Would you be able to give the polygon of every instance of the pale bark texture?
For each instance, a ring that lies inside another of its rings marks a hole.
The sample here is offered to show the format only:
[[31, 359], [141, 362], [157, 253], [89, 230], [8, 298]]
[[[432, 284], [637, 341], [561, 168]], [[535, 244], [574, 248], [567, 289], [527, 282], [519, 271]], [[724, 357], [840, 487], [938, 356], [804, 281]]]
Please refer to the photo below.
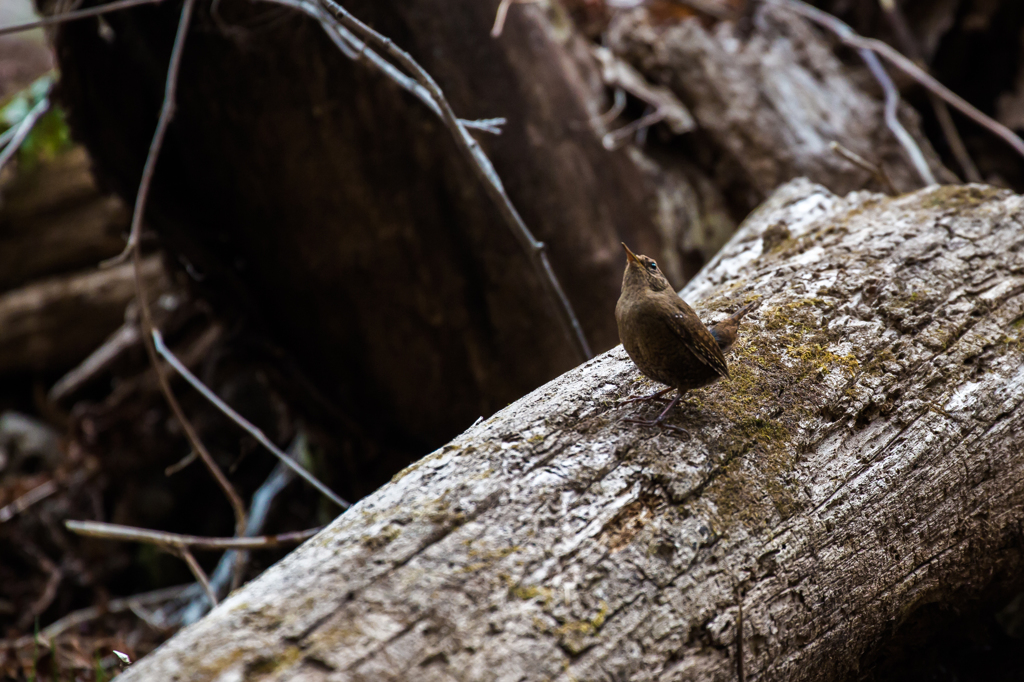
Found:
[[[658, 409], [618, 401], [657, 388], [640, 376], [620, 346], [538, 389], [404, 471], [206, 617], [130, 668], [124, 681], [151, 680], [736, 680], [738, 641], [742, 641], [747, 680], [852, 680], [869, 668], [884, 641], [935, 603], [964, 609], [983, 594], [1005, 595], [1020, 585], [1024, 512], [1024, 372], [1021, 333], [1024, 314], [1024, 198], [981, 186], [931, 188], [895, 199], [862, 192], [841, 197], [804, 180], [780, 188], [683, 293], [710, 322], [750, 300], [760, 300], [729, 356], [731, 379], [689, 394], [669, 422], [690, 430], [690, 437], [624, 424], [621, 418]], [[735, 627], [742, 602], [743, 633]]]

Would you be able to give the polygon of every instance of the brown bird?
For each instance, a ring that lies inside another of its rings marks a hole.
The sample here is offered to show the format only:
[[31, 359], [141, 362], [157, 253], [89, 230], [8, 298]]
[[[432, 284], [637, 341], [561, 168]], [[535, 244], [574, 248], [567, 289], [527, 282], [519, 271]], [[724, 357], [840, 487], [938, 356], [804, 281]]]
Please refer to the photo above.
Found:
[[[662, 425], [668, 413], [679, 401], [685, 391], [705, 386], [729, 375], [724, 354], [735, 342], [740, 321], [755, 305], [749, 304], [709, 330], [690, 307], [678, 296], [652, 258], [635, 254], [623, 243], [627, 258], [621, 293], [615, 311], [620, 339], [627, 353], [644, 375], [669, 387], [652, 395], [626, 401], [631, 402], [658, 399], [674, 388], [679, 392], [658, 417], [652, 420], [628, 419], [624, 421], [647, 426]], [[684, 432], [680, 427], [666, 426]]]

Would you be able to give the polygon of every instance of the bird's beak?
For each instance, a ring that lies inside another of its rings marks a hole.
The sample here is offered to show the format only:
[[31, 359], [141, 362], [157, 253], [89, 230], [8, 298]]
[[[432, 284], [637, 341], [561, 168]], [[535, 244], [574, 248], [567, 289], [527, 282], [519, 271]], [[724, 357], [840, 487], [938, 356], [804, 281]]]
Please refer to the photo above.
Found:
[[640, 265], [639, 261], [636, 256], [623, 241], [622, 245], [627, 255], [627, 261], [635, 264]]

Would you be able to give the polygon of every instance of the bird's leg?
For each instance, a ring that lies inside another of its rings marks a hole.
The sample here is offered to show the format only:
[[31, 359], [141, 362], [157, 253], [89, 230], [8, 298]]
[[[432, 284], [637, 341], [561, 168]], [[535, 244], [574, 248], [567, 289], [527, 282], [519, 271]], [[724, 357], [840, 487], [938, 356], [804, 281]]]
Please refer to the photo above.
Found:
[[683, 395], [681, 391], [658, 416], [658, 417], [652, 420], [646, 420], [631, 418], [627, 418], [622, 421], [643, 426], [658, 426], [662, 428], [681, 432], [690, 435], [686, 429], [673, 425], [663, 423], [671, 409], [677, 405]]
[[627, 404], [639, 402], [644, 402], [654, 400], [664, 401], [665, 399], [661, 397], [673, 389], [671, 386], [662, 390], [645, 396], [627, 399], [620, 402], [623, 404]]

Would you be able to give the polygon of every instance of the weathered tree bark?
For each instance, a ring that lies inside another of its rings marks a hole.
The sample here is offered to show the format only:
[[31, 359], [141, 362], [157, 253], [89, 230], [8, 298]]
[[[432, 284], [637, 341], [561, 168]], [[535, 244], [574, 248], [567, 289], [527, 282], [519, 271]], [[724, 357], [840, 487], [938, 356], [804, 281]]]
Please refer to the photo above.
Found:
[[[859, 192], [842, 198], [804, 180], [782, 187], [683, 293], [710, 321], [746, 301], [759, 300], [729, 358], [732, 378], [688, 395], [670, 422], [689, 429], [690, 438], [624, 424], [621, 417], [654, 407], [621, 406], [619, 400], [651, 389], [619, 347], [549, 383], [415, 464], [193, 626], [129, 669], [128, 680], [300, 680], [737, 679], [737, 643], [741, 641], [748, 680], [842, 680], [869, 669], [881, 642], [936, 601], [957, 609], [1020, 586], [1024, 559], [1024, 341], [1023, 197], [980, 186], [930, 188], [897, 199]], [[744, 629], [735, 628], [741, 603]]]
[[[344, 58], [316, 25], [279, 7], [246, 0], [224, 0], [215, 18], [201, 2], [184, 53], [176, 114], [162, 154], [151, 198], [151, 222], [170, 246], [201, 272], [205, 289], [222, 291], [225, 307], [249, 301], [262, 328], [297, 360], [325, 395], [398, 456], [365, 457], [363, 477], [377, 485], [411, 457], [447, 440], [478, 416], [488, 414], [578, 362], [523, 254], [433, 113], [373, 70]], [[619, 287], [619, 239], [658, 258], [680, 282], [718, 249], [739, 219], [779, 183], [804, 172], [843, 192], [863, 179], [820, 144], [794, 145], [789, 134], [767, 135], [785, 115], [739, 120], [758, 111], [721, 98], [707, 105], [696, 99], [719, 95], [708, 88], [687, 90], [683, 83], [721, 83], [722, 90], [741, 91], [764, 74], [747, 67], [769, 46], [784, 56], [793, 82], [819, 84], [801, 91], [813, 112], [828, 112], [837, 91], [856, 114], [813, 129], [815, 142], [835, 140], [862, 152], [887, 136], [875, 98], [855, 83], [859, 76], [832, 57], [827, 41], [807, 28], [761, 22], [744, 68], [717, 71], [728, 56], [723, 45], [746, 41], [731, 25], [721, 24], [713, 37], [693, 21], [689, 29], [707, 38], [691, 43], [707, 57], [653, 64], [634, 59], [698, 106], [702, 129], [680, 141], [656, 130], [646, 151], [631, 145], [610, 153], [601, 143], [608, 98], [588, 45], [558, 6], [514, 5], [500, 40], [488, 37], [498, 0], [351, 1], [345, 5], [412, 53], [439, 81], [460, 117], [508, 117], [502, 137], [479, 136], [527, 224], [550, 246], [551, 260], [596, 350], [617, 342], [611, 314]], [[60, 27], [56, 35], [64, 99], [75, 134], [88, 145], [106, 182], [133, 199], [163, 90], [164, 69], [180, 2], [111, 14], [107, 33], [88, 20]], [[907, 178], [907, 163], [894, 154], [889, 172]], [[768, 172], [758, 170], [772, 154], [786, 160]], [[729, 139], [748, 133], [760, 135], [756, 146]], [[725, 109], [736, 125], [722, 129]], [[779, 68], [772, 84], [789, 83]], [[630, 115], [639, 115], [645, 105], [634, 101]]]

